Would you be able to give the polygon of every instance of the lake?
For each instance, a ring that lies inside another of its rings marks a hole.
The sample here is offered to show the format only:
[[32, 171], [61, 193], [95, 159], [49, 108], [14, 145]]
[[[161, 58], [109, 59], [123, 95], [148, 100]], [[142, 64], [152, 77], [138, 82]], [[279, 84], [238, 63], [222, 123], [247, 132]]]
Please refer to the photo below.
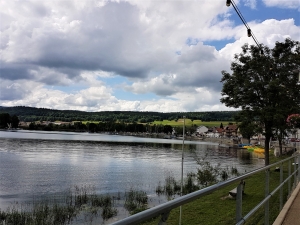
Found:
[[[58, 194], [74, 186], [93, 186], [96, 193], [102, 194], [109, 193], [115, 193], [127, 191], [131, 188], [146, 191], [150, 197], [156, 198], [155, 189], [159, 183], [164, 183], [166, 177], [171, 175], [180, 180], [181, 172], [182, 140], [147, 138], [142, 138], [131, 136], [64, 132], [50, 132], [20, 130], [16, 132], [0, 131], [0, 206], [2, 210], [16, 202], [24, 202], [41, 196]], [[214, 143], [191, 141], [185, 141], [184, 150], [184, 174], [196, 171], [198, 166], [195, 158], [204, 158], [213, 164], [221, 163], [222, 167], [236, 166], [241, 174], [264, 166], [264, 160], [246, 151], [226, 148], [220, 148], [218, 144]]]

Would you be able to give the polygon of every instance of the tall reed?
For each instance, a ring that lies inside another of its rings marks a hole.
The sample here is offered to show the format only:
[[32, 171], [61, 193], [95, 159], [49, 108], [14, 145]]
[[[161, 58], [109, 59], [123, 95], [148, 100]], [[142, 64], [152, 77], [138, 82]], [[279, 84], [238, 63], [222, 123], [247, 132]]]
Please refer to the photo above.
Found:
[[113, 197], [108, 195], [95, 195], [93, 188], [85, 186], [81, 187], [75, 186], [74, 188], [66, 191], [63, 196], [58, 199], [54, 195], [52, 199], [38, 201], [34, 200], [31, 204], [27, 204], [25, 208], [24, 205], [15, 204], [11, 207], [8, 207], [6, 211], [0, 210], [0, 224], [11, 225], [54, 225], [61, 225], [70, 224], [79, 217], [88, 217], [93, 218], [100, 215], [103, 221], [117, 215], [117, 210], [114, 206]]
[[127, 192], [125, 194], [125, 200], [124, 207], [131, 213], [129, 214], [134, 214], [136, 213], [144, 210], [147, 209], [148, 202], [148, 198], [147, 193], [143, 191], [139, 191], [131, 189]]

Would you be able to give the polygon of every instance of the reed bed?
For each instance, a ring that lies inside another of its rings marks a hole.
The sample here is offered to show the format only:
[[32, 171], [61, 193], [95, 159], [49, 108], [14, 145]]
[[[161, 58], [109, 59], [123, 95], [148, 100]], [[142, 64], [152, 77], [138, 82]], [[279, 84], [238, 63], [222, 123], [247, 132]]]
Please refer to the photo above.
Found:
[[131, 189], [130, 190], [130, 191], [125, 193], [125, 200], [124, 207], [131, 213], [129, 214], [134, 214], [144, 210], [147, 209], [148, 201], [148, 197], [146, 192], [142, 191], [138, 191]]
[[78, 224], [78, 221], [83, 219], [91, 222], [93, 219], [101, 217], [102, 221], [106, 221], [112, 217], [117, 215], [117, 210], [115, 207], [115, 200], [121, 198], [108, 195], [96, 195], [93, 188], [86, 186], [80, 187], [76, 186], [73, 188], [68, 190], [61, 196], [54, 196], [50, 199], [36, 200], [30, 203], [22, 204], [15, 203], [4, 211], [0, 209], [0, 225], [53, 225]]

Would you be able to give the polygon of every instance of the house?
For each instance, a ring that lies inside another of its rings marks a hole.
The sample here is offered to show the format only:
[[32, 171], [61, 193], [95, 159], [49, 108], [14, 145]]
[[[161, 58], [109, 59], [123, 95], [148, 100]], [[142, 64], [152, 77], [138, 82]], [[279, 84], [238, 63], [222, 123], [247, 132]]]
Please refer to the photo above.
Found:
[[206, 133], [206, 137], [213, 137], [218, 138], [222, 136], [223, 136], [224, 130], [223, 128], [215, 127], [210, 127], [209, 129], [208, 127], [208, 132]]
[[21, 127], [28, 127], [30, 123], [31, 122], [28, 122], [20, 121], [18, 126]]
[[224, 134], [224, 129], [222, 128], [215, 128], [215, 134], [216, 132], [219, 136], [223, 136]]
[[198, 127], [197, 128], [196, 133], [199, 134], [203, 134], [207, 132], [208, 132], [208, 128], [204, 126], [200, 126]]
[[225, 127], [224, 130], [226, 136], [228, 137], [237, 136], [238, 130], [238, 126], [236, 125], [229, 125]]
[[206, 134], [206, 137], [211, 138], [219, 138], [220, 137], [219, 133], [215, 133], [209, 132]]

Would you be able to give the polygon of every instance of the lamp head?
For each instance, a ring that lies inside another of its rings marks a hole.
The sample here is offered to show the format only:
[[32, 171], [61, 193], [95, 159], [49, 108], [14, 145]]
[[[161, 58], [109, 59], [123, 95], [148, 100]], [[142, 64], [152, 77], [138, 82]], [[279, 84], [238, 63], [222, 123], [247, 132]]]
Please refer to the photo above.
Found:
[[248, 37], [251, 37], [252, 36], [251, 31], [251, 29], [248, 29], [247, 32]]
[[226, 5], [228, 8], [231, 4], [231, 0], [226, 0]]

